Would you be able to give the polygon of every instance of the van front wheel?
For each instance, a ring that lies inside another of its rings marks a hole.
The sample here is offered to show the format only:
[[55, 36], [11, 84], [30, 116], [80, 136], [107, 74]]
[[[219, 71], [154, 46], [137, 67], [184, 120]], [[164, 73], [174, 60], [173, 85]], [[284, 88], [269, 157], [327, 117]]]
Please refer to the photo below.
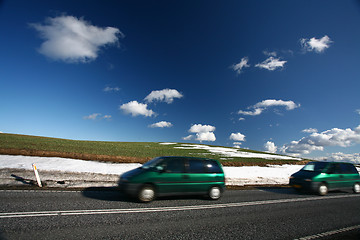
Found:
[[208, 194], [209, 199], [214, 200], [218, 200], [221, 196], [221, 190], [218, 186], [214, 186], [210, 188]]
[[355, 183], [353, 187], [353, 192], [357, 194], [360, 193], [360, 183]]
[[148, 184], [143, 186], [142, 186], [138, 194], [138, 199], [142, 202], [150, 202], [154, 200], [155, 198], [155, 190], [153, 186]]
[[322, 196], [326, 195], [328, 192], [328, 188], [326, 184], [325, 183], [321, 183], [318, 187], [318, 194]]

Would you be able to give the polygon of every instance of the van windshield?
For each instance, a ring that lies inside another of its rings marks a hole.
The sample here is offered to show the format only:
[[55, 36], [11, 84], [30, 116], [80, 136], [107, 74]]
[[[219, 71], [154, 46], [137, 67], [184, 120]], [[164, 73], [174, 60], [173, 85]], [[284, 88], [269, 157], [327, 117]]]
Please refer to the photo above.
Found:
[[162, 158], [158, 157], [159, 158], [155, 158], [147, 162], [140, 167], [143, 169], [149, 169], [154, 167], [160, 162], [163, 160]]
[[325, 167], [328, 164], [325, 162], [311, 162], [304, 166], [301, 170], [305, 171], [318, 172], [322, 172], [322, 171]]

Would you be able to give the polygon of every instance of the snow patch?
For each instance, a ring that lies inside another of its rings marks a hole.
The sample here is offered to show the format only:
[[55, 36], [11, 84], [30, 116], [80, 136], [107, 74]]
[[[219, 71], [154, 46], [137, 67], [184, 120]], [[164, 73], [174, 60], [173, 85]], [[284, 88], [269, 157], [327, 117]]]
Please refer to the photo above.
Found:
[[235, 157], [248, 158], [262, 158], [270, 160], [278, 159], [283, 160], [301, 160], [303, 159], [288, 156], [274, 155], [273, 154], [259, 153], [245, 152], [238, 149], [233, 148], [217, 147], [213, 147], [205, 145], [189, 144], [182, 144], [182, 145], [178, 147], [173, 147], [178, 149], [199, 150], [205, 150], [215, 154], [220, 154], [226, 157], [230, 157], [231, 158]]

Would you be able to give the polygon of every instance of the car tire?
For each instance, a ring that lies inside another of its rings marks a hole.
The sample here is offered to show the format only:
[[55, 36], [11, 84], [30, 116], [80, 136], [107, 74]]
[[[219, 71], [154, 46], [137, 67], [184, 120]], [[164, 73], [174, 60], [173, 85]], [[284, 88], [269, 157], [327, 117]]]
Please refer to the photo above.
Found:
[[155, 187], [149, 184], [145, 184], [147, 185], [142, 186], [139, 191], [138, 196], [138, 200], [142, 202], [150, 202], [154, 200], [156, 195]]
[[318, 190], [318, 194], [321, 196], [325, 196], [328, 192], [328, 188], [326, 184], [325, 183], [321, 183], [320, 185], [319, 183]]
[[208, 192], [208, 198], [211, 200], [217, 200], [221, 198], [222, 193], [221, 188], [217, 186], [214, 186], [210, 188]]
[[353, 187], [353, 192], [357, 194], [359, 194], [360, 192], [360, 183], [355, 183]]

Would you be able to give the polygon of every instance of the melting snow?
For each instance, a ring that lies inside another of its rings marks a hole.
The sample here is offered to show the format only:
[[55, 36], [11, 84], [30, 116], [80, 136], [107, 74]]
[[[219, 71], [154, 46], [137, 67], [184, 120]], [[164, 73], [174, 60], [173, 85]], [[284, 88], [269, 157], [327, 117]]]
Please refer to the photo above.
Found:
[[301, 160], [303, 159], [288, 156], [276, 155], [263, 153], [259, 153], [245, 152], [238, 149], [233, 148], [217, 147], [203, 145], [189, 144], [182, 144], [181, 146], [175, 147], [174, 148], [182, 149], [195, 150], [195, 149], [202, 150], [206, 150], [210, 152], [210, 153], [219, 154], [228, 157], [254, 158], [262, 158], [270, 160], [274, 159], [289, 160]]

